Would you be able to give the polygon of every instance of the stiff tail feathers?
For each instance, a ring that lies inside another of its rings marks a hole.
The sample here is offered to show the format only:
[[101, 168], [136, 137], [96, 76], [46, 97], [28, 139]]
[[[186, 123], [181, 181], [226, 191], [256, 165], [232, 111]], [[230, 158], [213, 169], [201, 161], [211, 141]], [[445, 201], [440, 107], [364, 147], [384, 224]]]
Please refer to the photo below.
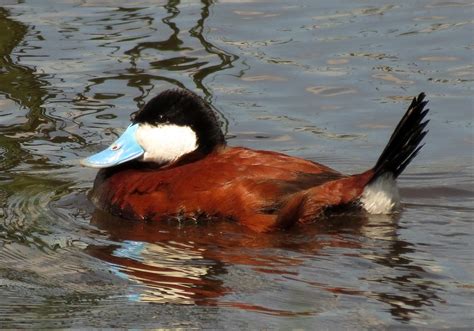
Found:
[[372, 214], [386, 214], [391, 212], [399, 205], [400, 199], [395, 180], [404, 170], [419, 152], [423, 145], [420, 145], [428, 130], [425, 130], [429, 120], [423, 121], [429, 110], [425, 108], [427, 101], [424, 101], [425, 93], [420, 93], [413, 101], [395, 129], [386, 146], [372, 170], [373, 175], [365, 187], [359, 200], [364, 209]]
[[419, 152], [424, 145], [420, 145], [423, 139], [428, 132], [425, 128], [430, 120], [423, 121], [430, 109], [424, 109], [428, 101], [424, 101], [425, 97], [425, 93], [421, 93], [414, 98], [405, 114], [395, 129], [386, 146], [373, 169], [374, 175], [370, 182], [372, 182], [382, 175], [387, 173], [391, 174], [395, 180]]

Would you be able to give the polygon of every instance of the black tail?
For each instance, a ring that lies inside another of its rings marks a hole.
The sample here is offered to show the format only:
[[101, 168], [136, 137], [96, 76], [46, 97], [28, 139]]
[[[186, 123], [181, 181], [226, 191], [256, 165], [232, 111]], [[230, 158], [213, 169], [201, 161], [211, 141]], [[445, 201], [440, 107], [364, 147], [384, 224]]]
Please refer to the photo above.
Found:
[[423, 131], [430, 120], [422, 121], [430, 109], [423, 110], [428, 101], [423, 101], [425, 97], [425, 93], [420, 93], [418, 97], [413, 99], [412, 103], [394, 131], [387, 145], [378, 160], [374, 168], [374, 175], [371, 182], [384, 173], [392, 173], [396, 179], [417, 154], [424, 145], [419, 146], [424, 137], [428, 131]]

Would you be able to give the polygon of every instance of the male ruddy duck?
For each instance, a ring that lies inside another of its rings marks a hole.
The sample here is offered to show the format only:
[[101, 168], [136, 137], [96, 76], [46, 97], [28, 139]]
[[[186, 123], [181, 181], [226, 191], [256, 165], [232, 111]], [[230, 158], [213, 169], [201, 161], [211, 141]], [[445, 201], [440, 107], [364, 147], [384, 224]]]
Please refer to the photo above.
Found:
[[107, 149], [82, 161], [82, 165], [101, 168], [96, 178], [91, 196], [97, 207], [110, 213], [128, 219], [158, 221], [174, 218], [185, 219], [220, 218], [231, 219], [259, 232], [288, 228], [294, 225], [314, 222], [330, 211], [336, 209], [355, 209], [377, 214], [389, 213], [397, 207], [399, 200], [395, 180], [418, 153], [421, 148], [420, 143], [426, 134], [425, 128], [429, 120], [422, 122], [428, 111], [423, 93], [413, 100], [394, 132], [374, 167], [362, 173], [354, 175], [345, 175], [321, 164], [275, 152], [254, 150], [242, 147], [230, 147], [226, 145], [225, 139], [213, 110], [198, 95], [186, 90], [173, 89], [165, 91], [149, 101], [134, 117], [132, 123], [120, 137]]

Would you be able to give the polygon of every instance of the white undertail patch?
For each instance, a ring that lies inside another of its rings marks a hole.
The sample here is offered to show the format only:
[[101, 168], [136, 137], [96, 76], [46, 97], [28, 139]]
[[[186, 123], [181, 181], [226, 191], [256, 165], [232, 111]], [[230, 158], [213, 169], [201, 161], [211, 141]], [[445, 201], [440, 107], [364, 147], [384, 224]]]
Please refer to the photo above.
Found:
[[166, 164], [175, 161], [182, 156], [196, 150], [197, 146], [197, 137], [195, 132], [188, 126], [181, 126], [170, 124], [163, 124], [156, 126], [148, 124], [140, 124], [140, 125], [136, 132], [136, 137], [137, 141], [145, 151], [141, 161], [150, 162], [154, 162], [160, 164]]
[[381, 175], [374, 181], [365, 187], [362, 195], [360, 201], [364, 209], [371, 214], [389, 214], [400, 204], [400, 197], [396, 182], [391, 173], [387, 173]]

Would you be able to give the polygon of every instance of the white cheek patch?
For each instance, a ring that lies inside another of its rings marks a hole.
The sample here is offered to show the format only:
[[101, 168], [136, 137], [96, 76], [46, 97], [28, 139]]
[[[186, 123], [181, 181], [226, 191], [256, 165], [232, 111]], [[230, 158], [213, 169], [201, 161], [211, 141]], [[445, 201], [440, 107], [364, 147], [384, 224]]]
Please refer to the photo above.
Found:
[[136, 132], [136, 139], [137, 141], [145, 151], [141, 161], [150, 162], [155, 162], [161, 164], [169, 163], [174, 161], [186, 154], [194, 151], [197, 147], [197, 138], [195, 133], [189, 126], [181, 126], [170, 124], [165, 124], [157, 126], [146, 124], [140, 124], [140, 125]]
[[365, 210], [371, 214], [389, 214], [399, 205], [400, 201], [399, 192], [392, 174], [387, 173], [382, 175], [373, 182], [366, 186], [360, 199], [360, 201]]

